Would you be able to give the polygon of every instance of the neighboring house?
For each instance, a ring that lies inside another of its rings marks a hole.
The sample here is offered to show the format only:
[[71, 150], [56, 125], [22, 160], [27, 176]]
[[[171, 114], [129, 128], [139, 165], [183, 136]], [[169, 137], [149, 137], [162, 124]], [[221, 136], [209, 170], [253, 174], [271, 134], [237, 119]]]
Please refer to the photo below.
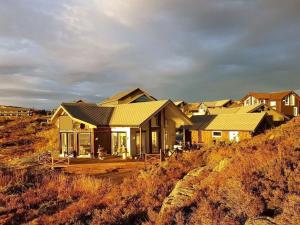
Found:
[[78, 103], [62, 103], [53, 116], [51, 120], [59, 129], [59, 138], [61, 156], [75, 152], [78, 157], [97, 157], [98, 153], [98, 147], [101, 145], [105, 150], [107, 154], [120, 155], [126, 156], [131, 158], [148, 153], [159, 153], [160, 149], [170, 149], [175, 143], [175, 138], [176, 127], [187, 125], [191, 125], [190, 120], [169, 100], [162, 100], [158, 101], [153, 101], [114, 105], [115, 106], [101, 106], [94, 104], [80, 102]]
[[244, 106], [225, 108], [211, 108], [207, 110], [207, 115], [211, 115], [228, 114], [232, 114], [237, 113], [235, 114], [254, 113], [265, 112], [270, 119], [272, 122], [273, 120], [273, 125], [279, 125], [289, 119], [288, 117], [277, 111], [262, 103], [258, 104], [246, 106]]
[[100, 103], [97, 105], [102, 106], [114, 106], [120, 104], [124, 104], [141, 102], [156, 101], [157, 99], [150, 95], [146, 92], [140, 89], [141, 88], [138, 88], [123, 92], [120, 92], [115, 95], [104, 100]]
[[300, 102], [300, 98], [298, 94], [293, 91], [284, 91], [282, 92], [265, 93], [251, 92], [248, 94], [241, 100], [244, 106], [253, 105], [260, 103], [263, 103], [275, 110], [289, 117], [299, 116]]
[[189, 118], [190, 117], [193, 115], [198, 113], [199, 111], [200, 103], [195, 102], [193, 103], [188, 103], [187, 108], [186, 114]]
[[230, 114], [208, 115], [202, 115], [192, 116], [191, 119], [193, 125], [188, 128], [191, 132], [191, 139], [192, 143], [200, 143], [211, 144], [221, 142], [238, 142], [245, 139], [248, 139], [257, 134], [262, 132], [270, 126], [265, 113], [246, 113], [242, 114]]
[[220, 108], [229, 107], [232, 103], [233, 105], [233, 100], [229, 99], [223, 99], [225, 100], [209, 101], [205, 101], [200, 104], [199, 108], [198, 113], [194, 113], [194, 115], [206, 115], [208, 109]]
[[187, 102], [180, 100], [182, 101], [174, 101], [174, 103], [183, 113], [188, 114], [188, 108], [189, 110], [188, 104]]
[[0, 106], [0, 117], [13, 117], [28, 116], [32, 116], [34, 112], [34, 110], [32, 109], [20, 107], [12, 106]]

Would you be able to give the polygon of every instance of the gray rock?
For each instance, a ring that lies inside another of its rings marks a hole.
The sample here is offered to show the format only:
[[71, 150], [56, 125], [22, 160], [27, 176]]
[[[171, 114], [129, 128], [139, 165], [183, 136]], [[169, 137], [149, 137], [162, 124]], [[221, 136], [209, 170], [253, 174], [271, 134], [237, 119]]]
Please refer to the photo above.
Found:
[[267, 217], [258, 217], [256, 218], [251, 218], [246, 221], [245, 225], [277, 225], [271, 218]]

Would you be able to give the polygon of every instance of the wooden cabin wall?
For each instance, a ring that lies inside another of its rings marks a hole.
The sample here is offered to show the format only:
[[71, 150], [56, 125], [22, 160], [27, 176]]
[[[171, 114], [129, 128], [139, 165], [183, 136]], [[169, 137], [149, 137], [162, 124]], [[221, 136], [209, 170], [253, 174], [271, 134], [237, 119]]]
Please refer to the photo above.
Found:
[[[227, 144], [229, 141], [229, 131], [222, 131], [222, 136], [218, 138], [212, 136], [213, 131], [204, 131], [192, 130], [192, 143], [196, 142], [197, 143], [202, 142], [209, 145], [214, 143], [213, 142], [215, 139], [217, 142], [221, 141], [225, 141]], [[240, 141], [251, 138], [252, 136], [250, 132], [248, 131], [239, 131], [239, 141]], [[201, 141], [200, 139], [201, 136]]]

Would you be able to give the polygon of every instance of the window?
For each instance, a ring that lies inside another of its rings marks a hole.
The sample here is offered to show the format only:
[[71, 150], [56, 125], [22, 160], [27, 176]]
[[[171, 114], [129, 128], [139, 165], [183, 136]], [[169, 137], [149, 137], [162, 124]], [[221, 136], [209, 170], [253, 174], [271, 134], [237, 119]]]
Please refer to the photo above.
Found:
[[277, 105], [276, 101], [270, 101], [270, 107], [275, 110], [276, 110], [276, 103]]
[[294, 106], [295, 104], [295, 95], [291, 95], [290, 98], [290, 102], [291, 106]]
[[221, 137], [222, 136], [222, 132], [220, 131], [213, 131], [212, 133], [212, 137]]
[[248, 97], [245, 102], [245, 106], [252, 104], [251, 103], [251, 97]]
[[283, 101], [285, 102], [285, 105], [289, 105], [289, 96], [286, 96]]
[[261, 103], [265, 104], [266, 102], [266, 100], [262, 99], [261, 98], [260, 103]]
[[298, 116], [298, 107], [294, 107], [293, 110], [293, 114], [294, 116]]
[[60, 133], [61, 147], [61, 153], [63, 153], [67, 152], [68, 147], [67, 144], [68, 144], [67, 141], [67, 133]]
[[158, 141], [158, 132], [156, 131], [152, 131], [152, 152], [155, 153], [159, 152]]
[[79, 150], [79, 155], [89, 155], [91, 152], [91, 134], [89, 133], [80, 133], [78, 134]]

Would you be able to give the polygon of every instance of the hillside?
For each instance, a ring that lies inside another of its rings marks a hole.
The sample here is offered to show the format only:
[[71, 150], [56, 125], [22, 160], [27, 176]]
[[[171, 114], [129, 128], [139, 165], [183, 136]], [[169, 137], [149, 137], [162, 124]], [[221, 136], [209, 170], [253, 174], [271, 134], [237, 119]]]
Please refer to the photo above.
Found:
[[19, 162], [32, 158], [33, 154], [37, 153], [52, 145], [55, 147], [54, 143], [49, 144], [49, 140], [50, 141], [54, 142], [53, 138], [56, 137], [55, 133], [55, 129], [51, 126], [47, 124], [47, 117], [37, 115], [30, 117], [1, 118], [0, 119], [0, 157], [1, 165], [5, 165], [12, 164], [18, 161]]
[[[0, 181], [0, 224], [7, 224], [142, 224], [146, 225], [155, 224], [198, 224], [213, 225], [218, 224], [229, 225], [248, 224], [300, 224], [300, 166], [300, 118], [296, 118], [288, 123], [250, 140], [229, 146], [216, 146], [195, 152], [185, 153], [177, 158], [171, 158], [161, 165], [154, 165], [133, 174], [121, 184], [116, 185], [108, 179], [100, 179], [96, 177], [68, 175], [39, 168], [6, 170], [1, 170]], [[35, 140], [35, 146], [39, 146], [39, 140]]]

